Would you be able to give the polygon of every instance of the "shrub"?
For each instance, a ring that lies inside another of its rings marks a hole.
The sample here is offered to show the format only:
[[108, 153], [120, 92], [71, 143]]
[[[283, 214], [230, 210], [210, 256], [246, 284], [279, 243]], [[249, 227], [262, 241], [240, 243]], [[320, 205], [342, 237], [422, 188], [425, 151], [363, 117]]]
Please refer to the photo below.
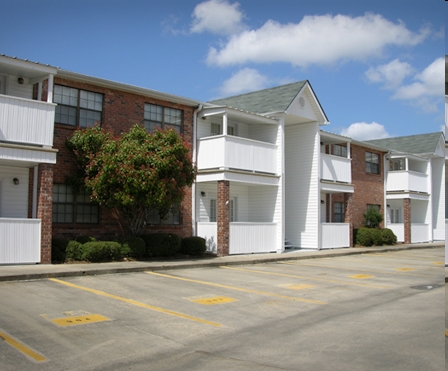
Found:
[[198, 256], [203, 255], [206, 250], [206, 243], [205, 239], [201, 237], [197, 237], [193, 236], [194, 237], [187, 237], [182, 239], [181, 242], [180, 252], [187, 255]]
[[121, 241], [121, 256], [124, 257], [132, 257], [138, 259], [140, 259], [144, 257], [146, 253], [146, 244], [145, 242], [142, 238], [138, 237], [131, 237]]
[[356, 244], [358, 244], [364, 246], [372, 246], [373, 243], [371, 233], [370, 234], [371, 229], [369, 228], [359, 228], [356, 233]]
[[88, 242], [82, 245], [82, 253], [81, 260], [92, 262], [101, 262], [117, 260], [121, 259], [121, 246], [118, 242], [112, 241], [96, 241], [92, 242]]
[[383, 215], [375, 208], [369, 208], [363, 215], [363, 223], [364, 227], [371, 228], [378, 228], [383, 220]]
[[382, 230], [382, 239], [384, 244], [387, 245], [393, 245], [397, 243], [397, 237], [393, 232], [391, 229], [385, 228], [383, 229]]
[[52, 261], [54, 264], [56, 262], [61, 263], [65, 261], [66, 257], [66, 249], [69, 242], [69, 240], [68, 239], [58, 238], [53, 238], [52, 241], [52, 249], [51, 253]]
[[69, 241], [69, 242], [66, 249], [66, 259], [72, 261], [77, 261], [81, 260], [83, 251], [82, 249], [82, 245], [79, 241], [71, 240], [73, 241]]
[[146, 247], [146, 257], [167, 257], [175, 255], [179, 251], [180, 247], [180, 237], [175, 234], [165, 233], [155, 233], [151, 234], [145, 234], [140, 237], [145, 241]]
[[93, 242], [98, 241], [93, 237], [85, 235], [81, 236], [79, 236], [75, 238], [76, 241], [82, 244], [84, 244], [88, 242]]
[[382, 246], [383, 244], [381, 229], [373, 228], [371, 228], [370, 231], [372, 241], [373, 245], [378, 246]]

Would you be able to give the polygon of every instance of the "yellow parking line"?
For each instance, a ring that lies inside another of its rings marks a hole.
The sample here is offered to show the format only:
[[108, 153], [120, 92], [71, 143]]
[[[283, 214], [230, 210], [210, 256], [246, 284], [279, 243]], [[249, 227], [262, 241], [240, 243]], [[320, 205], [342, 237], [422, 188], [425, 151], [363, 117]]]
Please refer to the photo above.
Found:
[[309, 299], [287, 296], [274, 293], [255, 290], [225, 285], [204, 281], [173, 276], [171, 275], [147, 271], [146, 273], [149, 274], [169, 278], [189, 282], [216, 287], [233, 290], [262, 295], [269, 296], [279, 297], [285, 299], [310, 303], [324, 305], [322, 304], [327, 304], [326, 302]]
[[[271, 275], [281, 276], [288, 277], [299, 278], [307, 280], [321, 281], [326, 282], [337, 283], [347, 285], [352, 285], [365, 287], [369, 287], [381, 289], [390, 288], [390, 286], [384, 286], [368, 284], [364, 284], [342, 281], [325, 279], [317, 278], [306, 276], [302, 276], [290, 274], [267, 272], [257, 270], [238, 268], [234, 268], [225, 266], [221, 266], [221, 268], [229, 269], [234, 270], [238, 270], [256, 273]], [[283, 262], [279, 262], [279, 264], [283, 264], [296, 265], [293, 263]]]
[[[329, 265], [314, 264], [306, 263], [300, 263], [288, 262], [286, 263], [290, 265], [305, 266], [316, 267], [342, 270], [355, 271], [359, 271], [373, 273], [378, 273], [392, 275], [402, 275], [396, 272], [391, 272], [375, 270], [362, 269], [358, 268], [337, 267]], [[423, 277], [431, 277], [433, 276], [414, 274], [409, 274], [407, 273], [406, 276]], [[400, 272], [409, 272], [409, 269], [403, 270], [401, 268], [397, 268], [396, 269], [402, 271]], [[414, 268], [411, 269], [414, 270]]]
[[144, 308], [167, 314], [181, 318], [190, 320], [209, 325], [218, 327], [222, 326], [221, 324], [209, 321], [199, 318], [191, 316], [181, 313], [142, 303], [134, 300], [125, 298], [97, 290], [81, 286], [64, 281], [57, 279], [53, 278], [49, 278], [49, 280], [74, 288], [75, 288], [113, 299]]
[[43, 362], [47, 360], [45, 357], [33, 350], [23, 344], [9, 335], [4, 332], [0, 331], [0, 337], [4, 339], [7, 343], [35, 361], [38, 362]]
[[445, 336], [448, 337], [448, 331], [446, 329], [445, 332]]

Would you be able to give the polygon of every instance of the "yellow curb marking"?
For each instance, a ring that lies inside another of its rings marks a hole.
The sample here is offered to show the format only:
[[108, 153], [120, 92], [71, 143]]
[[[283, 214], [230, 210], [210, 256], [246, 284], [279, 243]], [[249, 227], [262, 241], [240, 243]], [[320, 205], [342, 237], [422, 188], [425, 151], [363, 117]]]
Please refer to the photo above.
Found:
[[205, 324], [217, 327], [221, 327], [221, 324], [209, 321], [177, 312], [150, 305], [133, 300], [114, 295], [101, 291], [81, 286], [74, 284], [61, 280], [53, 278], [49, 278], [50, 281], [56, 282], [70, 287], [75, 288], [96, 294], [101, 296], [106, 297], [117, 300], [140, 307], [156, 311], [162, 313], [167, 314], [181, 318], [186, 319]]
[[315, 300], [301, 298], [282, 295], [274, 293], [255, 290], [238, 287], [224, 285], [216, 283], [209, 282], [192, 279], [185, 278], [173, 276], [171, 275], [147, 271], [146, 273], [148, 274], [179, 280], [188, 282], [197, 283], [210, 286], [239, 291], [261, 295], [280, 297], [280, 298], [297, 301], [301, 301], [309, 303], [318, 304], [322, 305], [328, 303], [324, 302]]
[[207, 305], [211, 305], [222, 304], [236, 301], [236, 299], [228, 297], [221, 296], [219, 297], [215, 297], [199, 299], [193, 300], [193, 302], [200, 304]]
[[445, 332], [445, 336], [448, 337], [448, 331], [446, 329]]
[[401, 271], [407, 272], [408, 271], [414, 271], [415, 269], [416, 268], [403, 267], [401, 268], [396, 268], [396, 270]]
[[350, 278], [359, 279], [367, 279], [375, 277], [373, 275], [363, 274], [359, 274], [355, 275], [349, 276]]
[[[335, 280], [319, 278], [289, 274], [277, 273], [260, 271], [256, 270], [239, 268], [234, 268], [223, 266], [220, 267], [222, 268], [235, 270], [239, 270], [257, 273], [264, 274], [280, 276], [298, 278], [303, 279], [309, 281], [309, 280], [327, 282], [340, 284], [367, 287], [382, 289], [390, 288], [390, 286], [384, 286], [368, 284], [364, 284]], [[278, 262], [279, 264], [296, 265], [296, 263], [282, 262]]]
[[76, 316], [57, 318], [51, 320], [51, 323], [52, 322], [60, 326], [69, 326], [85, 324], [97, 322], [108, 321], [111, 319], [98, 314], [92, 314], [90, 315]]
[[0, 331], [0, 338], [3, 338], [6, 342], [7, 343], [18, 350], [26, 356], [37, 362], [43, 362], [47, 360], [45, 357], [23, 344], [19, 341], [4, 332]]

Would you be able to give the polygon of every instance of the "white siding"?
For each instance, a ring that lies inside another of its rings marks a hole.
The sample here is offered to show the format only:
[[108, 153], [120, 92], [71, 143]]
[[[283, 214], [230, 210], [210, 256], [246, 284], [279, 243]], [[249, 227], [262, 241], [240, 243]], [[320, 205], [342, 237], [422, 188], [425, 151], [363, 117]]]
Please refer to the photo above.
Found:
[[272, 125], [258, 125], [256, 126], [251, 126], [250, 129], [250, 139], [258, 140], [259, 141], [271, 143], [275, 143], [278, 145], [278, 143], [276, 143], [277, 138], [277, 131], [278, 126]]
[[311, 123], [285, 126], [285, 221], [286, 225], [285, 236], [288, 239], [296, 246], [304, 248], [313, 248], [317, 249], [319, 245], [319, 206], [320, 202], [318, 178], [319, 174], [319, 127], [317, 122]]
[[250, 188], [249, 195], [251, 208], [250, 209], [250, 222], [275, 222], [275, 215], [277, 210], [276, 206], [279, 187], [259, 186], [255, 186]]
[[[0, 190], [0, 217], [11, 218], [28, 218], [28, 194], [29, 172], [29, 168], [20, 168], [4, 166], [0, 166], [0, 181], [1, 185]], [[19, 185], [15, 185], [12, 180], [15, 178], [19, 179]]]
[[32, 99], [33, 87], [34, 86], [29, 84], [28, 79], [23, 79], [25, 80], [24, 84], [19, 84], [18, 81], [19, 76], [14, 76], [10, 75], [6, 78], [8, 78], [7, 89], [7, 93], [5, 94], [9, 95], [28, 99]]
[[432, 197], [433, 225], [433, 240], [444, 240], [445, 236], [444, 227], [445, 229], [445, 211], [444, 207], [445, 203], [445, 193], [444, 189], [445, 183], [445, 163], [443, 158], [439, 159], [432, 159], [432, 188], [431, 193]]

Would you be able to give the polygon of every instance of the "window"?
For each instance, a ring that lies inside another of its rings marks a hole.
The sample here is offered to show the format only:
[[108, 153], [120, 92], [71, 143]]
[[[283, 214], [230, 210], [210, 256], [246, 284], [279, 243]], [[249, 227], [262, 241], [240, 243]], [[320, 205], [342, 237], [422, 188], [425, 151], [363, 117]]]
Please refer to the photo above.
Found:
[[342, 157], [347, 158], [347, 147], [345, 146], [337, 145], [333, 145], [333, 155]]
[[380, 173], [379, 162], [379, 155], [374, 153], [368, 152], [366, 152], [366, 172], [375, 174], [379, 174]]
[[176, 130], [180, 134], [181, 132], [183, 117], [181, 110], [164, 107], [157, 105], [149, 104], [145, 104], [144, 113], [144, 125], [149, 132], [153, 132], [156, 127], [163, 129], [172, 128]]
[[81, 190], [75, 197], [72, 187], [64, 184], [53, 184], [53, 223], [99, 223], [99, 206], [90, 201], [90, 194], [84, 190]]
[[151, 211], [148, 216], [147, 220], [147, 224], [154, 225], [180, 225], [181, 223], [181, 218], [180, 205], [175, 205], [170, 212], [161, 222], [158, 210], [151, 210]]
[[344, 203], [340, 202], [335, 202], [334, 205], [334, 222], [337, 223], [343, 223], [345, 220], [345, 207]]
[[216, 222], [217, 220], [217, 203], [216, 199], [211, 199], [210, 202], [210, 218], [209, 216], [210, 222]]
[[[221, 124], [217, 123], [212, 123], [211, 126], [211, 135], [213, 136], [218, 135], [222, 135]], [[235, 135], [235, 126], [228, 125], [227, 128], [227, 135]]]
[[401, 210], [397, 208], [397, 209], [392, 208], [391, 207], [390, 212], [391, 223], [401, 223]]
[[394, 159], [390, 160], [390, 170], [393, 171], [405, 170], [405, 159]]
[[102, 117], [103, 95], [101, 94], [64, 86], [55, 85], [54, 90], [54, 103], [58, 104], [55, 111], [55, 122], [74, 126], [91, 127], [96, 123], [100, 123]]
[[367, 211], [373, 209], [374, 209], [379, 212], [380, 212], [381, 206], [382, 205], [374, 204], [367, 204]]

